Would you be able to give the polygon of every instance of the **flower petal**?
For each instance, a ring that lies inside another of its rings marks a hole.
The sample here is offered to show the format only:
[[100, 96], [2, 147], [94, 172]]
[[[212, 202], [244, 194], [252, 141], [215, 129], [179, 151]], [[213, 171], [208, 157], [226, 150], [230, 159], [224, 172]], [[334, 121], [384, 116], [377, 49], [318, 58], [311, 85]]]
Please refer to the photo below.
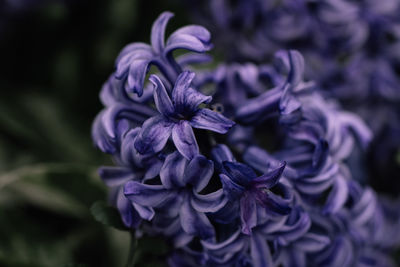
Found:
[[155, 214], [155, 212], [153, 208], [151, 207], [143, 206], [136, 203], [132, 203], [129, 201], [130, 204], [133, 205], [133, 206], [138, 214], [139, 214], [141, 218], [145, 220], [150, 221], [152, 220]]
[[182, 227], [187, 234], [199, 236], [203, 240], [207, 240], [215, 236], [215, 231], [213, 227], [205, 214], [197, 211], [192, 207], [189, 199], [188, 193], [184, 201], [183, 201], [180, 213], [180, 218]]
[[331, 243], [330, 238], [324, 235], [317, 234], [313, 233], [306, 233], [301, 239], [297, 240], [295, 244], [294, 244], [296, 249], [301, 251], [310, 252], [315, 252], [319, 251], [323, 249], [328, 245]]
[[194, 192], [199, 192], [206, 187], [212, 176], [214, 170], [214, 166], [213, 162], [209, 160], [205, 157], [201, 155], [197, 155], [190, 161], [187, 167], [183, 177], [184, 184], [189, 184], [193, 185]]
[[135, 147], [140, 154], [156, 153], [162, 150], [167, 142], [171, 134], [172, 129], [174, 125], [172, 122], [168, 121], [162, 116], [155, 116], [145, 121], [135, 143]]
[[189, 160], [190, 160], [195, 156], [199, 154], [199, 148], [192, 128], [187, 121], [183, 120], [182, 120], [175, 124], [172, 130], [172, 138], [175, 145], [177, 149], [183, 156]]
[[275, 188], [279, 187], [279, 188], [285, 195], [282, 197], [277, 195], [272, 192], [265, 191], [261, 189], [256, 190], [255, 193], [255, 198], [260, 205], [268, 209], [268, 212], [274, 214], [281, 215], [285, 215], [289, 214], [291, 210], [291, 205], [290, 207], [292, 197], [292, 193], [291, 192], [287, 187], [280, 183], [278, 184], [277, 184]]
[[172, 93], [172, 97], [174, 104], [177, 109], [181, 106], [185, 105], [185, 95], [191, 83], [195, 76], [195, 72], [185, 71], [179, 75], [177, 79]]
[[358, 139], [365, 149], [367, 147], [373, 137], [373, 135], [371, 131], [368, 127], [362, 120], [362, 119], [355, 115], [349, 112], [341, 112], [339, 118], [342, 124], [352, 129], [358, 138]]
[[199, 193], [194, 192], [192, 197], [191, 200], [191, 204], [194, 209], [200, 212], [211, 212], [213, 213], [218, 211], [223, 207], [224, 207], [228, 200], [225, 196], [225, 195], [222, 188], [217, 191], [209, 194], [203, 195], [197, 194]]
[[281, 97], [282, 91], [281, 93], [281, 88], [277, 87], [269, 90], [255, 98], [246, 101], [237, 109], [236, 114], [236, 119], [241, 122], [247, 124], [255, 123], [259, 123], [265, 120], [269, 116], [279, 109], [279, 102]]
[[221, 114], [213, 111], [209, 109], [204, 108], [197, 111], [190, 121], [190, 123], [194, 128], [210, 130], [219, 133], [223, 134], [227, 132], [235, 123], [227, 118]]
[[211, 152], [212, 159], [214, 160], [215, 164], [216, 167], [219, 172], [222, 172], [222, 164], [225, 160], [226, 161], [234, 162], [235, 160], [232, 153], [228, 147], [226, 145], [222, 144], [219, 144], [214, 147], [213, 148]]
[[146, 107], [142, 105], [138, 104], [127, 105], [121, 104], [117, 104], [106, 108], [99, 113], [96, 118], [92, 126], [92, 137], [97, 147], [104, 152], [112, 154], [118, 150], [117, 145], [118, 139], [122, 133], [119, 128], [121, 120], [126, 120], [135, 124], [140, 124], [155, 112]]
[[138, 96], [142, 96], [144, 87], [144, 83], [146, 75], [150, 67], [150, 63], [151, 64], [153, 60], [152, 58], [150, 59], [137, 59], [133, 60], [130, 64], [129, 72], [127, 82], [127, 91], [130, 92], [136, 93]]
[[210, 38], [210, 34], [206, 28], [200, 26], [193, 25], [189, 26], [183, 27], [171, 34], [172, 35], [168, 38], [164, 52], [166, 55], [172, 52], [177, 49], [184, 49], [189, 50], [195, 52], [202, 53], [207, 51], [211, 49]]
[[122, 51], [120, 53], [116, 60], [116, 68], [115, 77], [118, 79], [123, 79], [127, 74], [131, 64], [134, 60], [141, 59], [146, 59], [150, 60], [153, 56], [153, 54], [151, 48], [148, 44], [142, 43], [133, 43], [124, 47]]
[[122, 220], [125, 225], [130, 228], [134, 228], [138, 227], [141, 221], [141, 219], [129, 200], [124, 196], [123, 191], [123, 187], [122, 187], [118, 189], [118, 190], [116, 202], [117, 210], [118, 208]]
[[166, 27], [167, 25], [169, 20], [174, 16], [173, 13], [167, 11], [160, 14], [160, 15], [153, 24], [151, 32], [151, 44], [153, 49], [157, 54], [161, 54], [164, 49], [165, 33]]
[[241, 228], [243, 233], [249, 235], [252, 233], [252, 228], [256, 226], [257, 224], [257, 219], [256, 204], [255, 200], [251, 194], [250, 192], [245, 192], [243, 196], [241, 197], [240, 202], [240, 216], [242, 225]]
[[130, 181], [124, 185], [124, 193], [127, 198], [131, 201], [140, 205], [147, 207], [154, 207], [160, 204], [166, 200], [170, 196], [170, 191], [159, 185], [149, 185], [134, 181]]
[[196, 110], [198, 106], [202, 103], [208, 103], [212, 100], [212, 96], [207, 96], [203, 94], [192, 88], [190, 88], [191, 82], [195, 76], [194, 72], [185, 71], [179, 75], [177, 79], [173, 90], [172, 97], [174, 105], [176, 110], [178, 114], [190, 113]]
[[329, 194], [329, 195], [324, 208], [323, 211], [324, 214], [330, 214], [338, 212], [343, 206], [347, 200], [348, 196], [348, 192], [349, 192], [347, 183], [345, 179], [341, 175], [336, 177], [335, 182], [333, 185], [332, 190]]
[[274, 264], [272, 258], [271, 253], [266, 240], [262, 235], [258, 234], [253, 234], [251, 238], [251, 256], [253, 264], [254, 267], [265, 267], [274, 266]]
[[175, 110], [171, 100], [161, 80], [155, 75], [151, 75], [149, 79], [154, 85], [154, 100], [157, 108], [160, 113], [167, 117], [173, 115]]
[[169, 189], [174, 188], [179, 188], [184, 186], [185, 184], [183, 180], [184, 174], [186, 168], [188, 163], [187, 159], [182, 156], [177, 150], [167, 156], [165, 160], [162, 168], [160, 174], [161, 181], [165, 188]]
[[208, 255], [212, 256], [213, 260], [221, 264], [226, 263], [227, 265], [222, 266], [233, 266], [229, 262], [232, 258], [235, 259], [236, 254], [240, 254], [242, 250], [244, 250], [247, 244], [247, 240], [241, 235], [241, 231], [239, 230], [234, 233], [227, 239], [220, 243], [210, 242], [202, 240], [200, 241], [206, 251]]
[[303, 57], [298, 51], [294, 50], [290, 50], [288, 51], [280, 51], [276, 53], [276, 57], [277, 63], [281, 65], [278, 67], [284, 68], [283, 71], [287, 71], [288, 75], [287, 82], [294, 86], [298, 85], [299, 83], [303, 81], [304, 69], [305, 66]]
[[226, 196], [231, 200], [237, 200], [242, 194], [245, 190], [246, 189], [242, 186], [237, 184], [231, 180], [228, 176], [224, 174], [220, 174], [220, 179], [223, 186], [223, 189]]
[[285, 225], [282, 226], [279, 230], [274, 233], [271, 233], [277, 240], [280, 245], [286, 246], [295, 240], [297, 240], [306, 234], [310, 228], [311, 224], [311, 220], [308, 214], [304, 211], [296, 207], [289, 216]]
[[255, 187], [262, 187], [271, 188], [277, 184], [285, 168], [286, 164], [286, 162], [283, 162], [280, 167], [277, 168], [265, 174], [254, 179], [253, 179], [251, 183], [254, 184]]
[[227, 162], [223, 162], [224, 171], [229, 177], [232, 181], [241, 186], [246, 187], [250, 184], [251, 181], [257, 177], [256, 173], [248, 166], [244, 164], [236, 162], [229, 162], [225, 161]]

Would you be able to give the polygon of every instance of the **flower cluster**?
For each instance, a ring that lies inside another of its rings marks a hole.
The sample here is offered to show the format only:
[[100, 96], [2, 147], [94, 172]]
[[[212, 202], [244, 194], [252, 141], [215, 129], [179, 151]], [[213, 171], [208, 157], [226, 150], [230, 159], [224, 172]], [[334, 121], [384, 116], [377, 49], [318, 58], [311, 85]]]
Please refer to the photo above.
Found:
[[[364, 153], [372, 138], [372, 131], [357, 115], [342, 110], [335, 101], [325, 99], [317, 83], [305, 79], [306, 64], [301, 54], [294, 50], [281, 50], [276, 53], [272, 64], [236, 63], [223, 63], [212, 69], [196, 71], [191, 65], [210, 59], [203, 53], [211, 49], [210, 34], [204, 27], [192, 25], [180, 28], [164, 40], [165, 28], [172, 14], [164, 11], [156, 20], [151, 31], [151, 45], [136, 42], [125, 47], [116, 60], [116, 69], [102, 88], [101, 100], [105, 107], [96, 118], [92, 130], [93, 140], [99, 149], [112, 155], [116, 166], [100, 167], [100, 176], [111, 189], [111, 200], [118, 209], [125, 225], [149, 235], [161, 235], [172, 245], [167, 264], [176, 266], [394, 266], [389, 254], [400, 244], [400, 213], [393, 209], [394, 202], [379, 197], [374, 190], [364, 184], [362, 179], [363, 163], [357, 156]], [[178, 49], [191, 52], [175, 58], [173, 52]], [[276, 31], [285, 25], [272, 27]]]
[[263, 62], [272, 58], [275, 52], [281, 49], [297, 49], [303, 54], [307, 62], [305, 74], [307, 79], [316, 81], [325, 95], [338, 99], [344, 108], [358, 114], [366, 121], [376, 137], [370, 149], [370, 164], [375, 177], [371, 179], [371, 183], [387, 184], [384, 190], [397, 194], [400, 190], [400, 184], [393, 179], [387, 178], [392, 173], [398, 172], [399, 168], [394, 163], [397, 154], [400, 150], [400, 142], [398, 137], [400, 132], [400, 52], [400, 0], [385, 0], [381, 1], [367, 0], [354, 1], [350, 0], [282, 0], [277, 1], [247, 0], [232, 1], [226, 0], [209, 0], [201, 5], [199, 1], [189, 1], [194, 13], [200, 23], [207, 26], [214, 34], [217, 47], [221, 47], [231, 61], [244, 61]]

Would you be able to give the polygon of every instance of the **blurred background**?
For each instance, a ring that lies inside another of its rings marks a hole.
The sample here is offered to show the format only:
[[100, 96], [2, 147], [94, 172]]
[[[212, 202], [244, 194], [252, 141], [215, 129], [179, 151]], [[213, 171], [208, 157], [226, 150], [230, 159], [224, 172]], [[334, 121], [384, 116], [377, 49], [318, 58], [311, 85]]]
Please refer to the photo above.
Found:
[[[148, 42], [152, 22], [163, 10], [169, 10], [178, 15], [170, 24], [171, 29], [185, 24], [186, 15], [174, 1], [104, 0], [1, 0], [0, 5], [0, 204], [0, 266], [27, 266], [31, 267], [62, 266], [124, 266], [128, 256], [129, 232], [112, 229], [96, 221], [90, 209], [95, 202], [100, 209], [107, 199], [107, 190], [96, 174], [97, 166], [109, 164], [110, 159], [95, 149], [92, 144], [90, 133], [91, 124], [95, 116], [102, 108], [98, 96], [101, 86], [113, 70], [114, 60], [123, 46], [134, 41]], [[146, 255], [146, 249], [153, 251], [152, 260], [157, 248], [146, 246], [146, 239], [140, 246], [142, 255]], [[138, 266], [156, 266], [150, 259]]]

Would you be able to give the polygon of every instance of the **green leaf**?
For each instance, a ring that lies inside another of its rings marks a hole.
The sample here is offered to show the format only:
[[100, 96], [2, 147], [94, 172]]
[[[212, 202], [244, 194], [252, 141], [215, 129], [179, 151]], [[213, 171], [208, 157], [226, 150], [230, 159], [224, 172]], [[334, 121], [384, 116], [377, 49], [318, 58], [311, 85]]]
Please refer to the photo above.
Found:
[[[87, 201], [93, 202], [89, 199], [85, 201], [75, 195], [79, 193], [86, 192], [91, 193], [90, 197], [97, 199], [103, 195], [101, 189], [95, 190], [98, 186], [93, 182], [98, 179], [93, 167], [77, 164], [47, 164], [38, 164], [21, 167], [6, 173], [0, 174], [0, 194], [4, 197], [0, 197], [0, 205], [11, 205], [18, 202], [23, 201], [49, 211], [61, 214], [66, 214], [81, 218], [88, 218], [89, 211]], [[76, 193], [73, 189], [80, 189], [82, 186], [87, 188]], [[72, 188], [67, 186], [69, 184], [76, 185]]]
[[108, 205], [103, 201], [98, 201], [94, 203], [90, 209], [93, 216], [97, 221], [105, 225], [113, 227], [120, 230], [127, 230], [127, 229], [124, 225], [120, 217], [118, 210]]

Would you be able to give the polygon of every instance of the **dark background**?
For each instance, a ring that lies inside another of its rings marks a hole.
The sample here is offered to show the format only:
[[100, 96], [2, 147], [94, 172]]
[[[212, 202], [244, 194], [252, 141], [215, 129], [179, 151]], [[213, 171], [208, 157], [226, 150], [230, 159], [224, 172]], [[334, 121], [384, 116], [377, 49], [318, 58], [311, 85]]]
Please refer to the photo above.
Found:
[[[152, 23], [162, 11], [169, 10], [177, 14], [169, 26], [169, 31], [186, 23], [186, 13], [173, 1], [103, 0], [92, 1], [84, 0], [35, 0], [0, 0], [0, 197], [0, 266], [27, 266], [31, 267], [76, 266], [123, 266], [126, 261], [130, 238], [128, 232], [119, 231], [101, 224], [93, 218], [90, 208], [94, 202], [107, 199], [107, 190], [96, 174], [97, 167], [109, 163], [110, 158], [96, 150], [92, 144], [90, 133], [91, 124], [95, 116], [102, 108], [98, 96], [101, 87], [113, 70], [115, 57], [125, 45], [134, 41], [148, 42]], [[155, 266], [155, 255], [148, 255], [146, 262], [149, 266]], [[146, 242], [139, 247], [146, 251]], [[148, 250], [158, 250], [150, 244]], [[142, 256], [150, 252], [142, 251]]]

